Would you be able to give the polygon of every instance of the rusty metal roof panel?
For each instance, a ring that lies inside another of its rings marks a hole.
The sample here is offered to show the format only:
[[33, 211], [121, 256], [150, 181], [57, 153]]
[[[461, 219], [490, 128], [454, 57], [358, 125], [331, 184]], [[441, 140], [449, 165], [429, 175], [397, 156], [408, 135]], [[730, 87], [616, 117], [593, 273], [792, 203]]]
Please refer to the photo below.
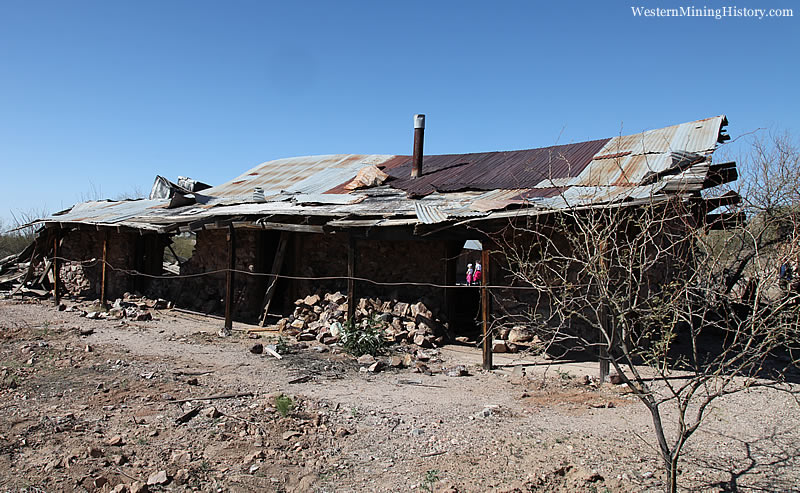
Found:
[[635, 155], [629, 154], [618, 157], [594, 160], [576, 177], [552, 180], [543, 180], [532, 188], [568, 187], [575, 186], [633, 186], [641, 182], [644, 177], [650, 174], [663, 172], [672, 165], [672, 157], [668, 152], [658, 154], [641, 154]]
[[[204, 195], [216, 197], [245, 197], [251, 195], [256, 186], [262, 188], [266, 194], [270, 192], [285, 190], [306, 180], [311, 180], [306, 185], [310, 192], [316, 190], [321, 184], [312, 177], [318, 173], [328, 169], [356, 170], [362, 166], [381, 164], [394, 156], [388, 155], [339, 155], [310, 156], [280, 159], [266, 162], [259, 165], [230, 181], [203, 191]], [[330, 188], [339, 183], [330, 183]]]
[[667, 153], [675, 151], [685, 151], [703, 154], [707, 154], [715, 149], [721, 129], [725, 121], [725, 116], [719, 116], [648, 131], [631, 135], [614, 137], [598, 152], [598, 156], [611, 155], [623, 153], [629, 153], [633, 155], [651, 153]]
[[[722, 128], [727, 122], [724, 115], [627, 136], [529, 150], [425, 156], [422, 177], [410, 179], [411, 158], [407, 156], [383, 155], [333, 155], [280, 159], [264, 163], [228, 182], [195, 194], [197, 204], [167, 209], [168, 200], [107, 201], [78, 204], [67, 212], [45, 218], [42, 222], [82, 222], [101, 225], [130, 225], [144, 229], [158, 229], [165, 225], [186, 224], [223, 216], [316, 216], [330, 219], [347, 217], [357, 221], [377, 221], [381, 225], [398, 224], [410, 221], [430, 224], [467, 217], [494, 217], [533, 204], [540, 209], [641, 201], [665, 193], [694, 193], [701, 188], [708, 172], [709, 154], [715, 149]], [[363, 166], [379, 166], [391, 177], [382, 185], [351, 191], [344, 187]], [[256, 187], [263, 189], [263, 195], [253, 193]]]
[[608, 139], [526, 150], [465, 154], [425, 156], [423, 160], [423, 175], [415, 179], [410, 178], [411, 166], [411, 159], [402, 164], [386, 171], [393, 179], [386, 184], [403, 190], [414, 196], [421, 196], [436, 192], [453, 192], [467, 190], [486, 190], [520, 188], [531, 188], [545, 178], [559, 178], [577, 176], [589, 163], [595, 154], [607, 143]]

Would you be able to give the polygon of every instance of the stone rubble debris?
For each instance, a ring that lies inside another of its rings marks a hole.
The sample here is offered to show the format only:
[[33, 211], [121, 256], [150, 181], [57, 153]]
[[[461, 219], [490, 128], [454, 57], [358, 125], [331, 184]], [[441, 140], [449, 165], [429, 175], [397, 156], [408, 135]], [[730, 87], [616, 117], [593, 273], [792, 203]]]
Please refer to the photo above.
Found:
[[[413, 304], [401, 301], [360, 298], [356, 306], [355, 316], [357, 324], [371, 319], [382, 326], [387, 343], [409, 343], [425, 348], [434, 348], [443, 344], [448, 337], [448, 324], [436, 317], [432, 311], [421, 301]], [[327, 345], [338, 342], [347, 317], [348, 303], [347, 297], [339, 292], [321, 295], [315, 294], [296, 300], [293, 314], [279, 320], [272, 328], [294, 337], [301, 341], [317, 341]]]

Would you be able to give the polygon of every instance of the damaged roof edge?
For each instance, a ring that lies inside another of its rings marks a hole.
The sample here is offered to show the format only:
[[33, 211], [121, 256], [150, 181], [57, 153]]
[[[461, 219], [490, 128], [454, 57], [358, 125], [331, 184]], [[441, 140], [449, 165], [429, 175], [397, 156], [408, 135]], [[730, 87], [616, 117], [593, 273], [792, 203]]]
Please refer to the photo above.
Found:
[[300, 218], [316, 218], [314, 222], [372, 221], [374, 226], [409, 221], [427, 225], [487, 220], [533, 204], [538, 211], [644, 200], [658, 194], [693, 193], [736, 177], [735, 168], [711, 166], [709, 156], [726, 138], [723, 127], [728, 124], [726, 116], [722, 115], [631, 135], [529, 150], [427, 156], [423, 176], [410, 180], [410, 157], [391, 155], [334, 155], [288, 158], [265, 162], [228, 182], [203, 190], [202, 194], [158, 176], [149, 199], [126, 201], [99, 201], [79, 204], [33, 223], [81, 224], [167, 232], [213, 223], [230, 217], [257, 218], [281, 216], [272, 222], [296, 227]]

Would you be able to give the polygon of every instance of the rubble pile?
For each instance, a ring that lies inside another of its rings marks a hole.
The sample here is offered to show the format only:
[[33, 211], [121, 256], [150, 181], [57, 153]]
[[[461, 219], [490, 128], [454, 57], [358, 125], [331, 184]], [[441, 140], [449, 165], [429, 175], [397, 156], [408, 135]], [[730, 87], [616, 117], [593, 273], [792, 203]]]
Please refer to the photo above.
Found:
[[527, 350], [540, 351], [544, 349], [541, 339], [529, 328], [521, 325], [500, 328], [497, 333], [497, 337], [492, 341], [492, 352], [497, 353], [514, 353]]
[[125, 292], [123, 298], [118, 298], [109, 307], [103, 307], [98, 301], [88, 306], [84, 305], [83, 307], [75, 306], [67, 307], [62, 303], [58, 309], [69, 312], [79, 312], [79, 315], [91, 319], [125, 319], [137, 321], [148, 321], [153, 319], [152, 310], [170, 309], [173, 308], [173, 304], [163, 299], [157, 299], [155, 300]]
[[[384, 301], [378, 299], [360, 298], [355, 313], [355, 323], [377, 323], [381, 325], [388, 343], [411, 343], [426, 349], [442, 345], [448, 336], [448, 325], [435, 316], [423, 302], [411, 303], [396, 300]], [[342, 324], [346, 323], [348, 307], [348, 297], [339, 292], [322, 295], [315, 294], [296, 300], [294, 312], [288, 317], [280, 319], [276, 325], [279, 330], [300, 340], [315, 340], [327, 344], [338, 342]]]

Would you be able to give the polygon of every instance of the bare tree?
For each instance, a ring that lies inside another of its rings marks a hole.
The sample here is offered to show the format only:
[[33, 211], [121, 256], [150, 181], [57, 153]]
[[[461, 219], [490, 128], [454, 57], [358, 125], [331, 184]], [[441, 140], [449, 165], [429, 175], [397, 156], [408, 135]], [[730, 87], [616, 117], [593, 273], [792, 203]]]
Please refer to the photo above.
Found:
[[784, 137], [767, 144], [758, 140], [740, 186], [745, 198], [734, 212], [748, 212], [749, 221], [737, 226], [722, 221], [707, 223], [707, 207], [696, 195], [656, 199], [640, 205], [608, 205], [604, 207], [575, 207], [533, 217], [526, 227], [511, 226], [495, 239], [508, 263], [505, 267], [513, 284], [532, 288], [520, 305], [528, 306], [524, 313], [509, 314], [510, 319], [525, 319], [549, 346], [586, 351], [607, 360], [622, 381], [647, 408], [651, 416], [658, 449], [667, 474], [666, 491], [677, 491], [678, 466], [685, 444], [706, 418], [713, 400], [753, 387], [767, 387], [787, 392], [798, 392], [787, 379], [797, 377], [800, 334], [800, 299], [790, 280], [779, 285], [777, 266], [790, 265], [800, 257], [800, 223], [797, 208], [797, 191], [800, 186], [797, 149]]
[[12, 223], [6, 228], [0, 220], [0, 258], [19, 253], [27, 247], [34, 239], [36, 232], [36, 226], [29, 226], [30, 223], [37, 219], [48, 215], [45, 210], [36, 210], [32, 209], [27, 211], [10, 211], [12, 219]]

